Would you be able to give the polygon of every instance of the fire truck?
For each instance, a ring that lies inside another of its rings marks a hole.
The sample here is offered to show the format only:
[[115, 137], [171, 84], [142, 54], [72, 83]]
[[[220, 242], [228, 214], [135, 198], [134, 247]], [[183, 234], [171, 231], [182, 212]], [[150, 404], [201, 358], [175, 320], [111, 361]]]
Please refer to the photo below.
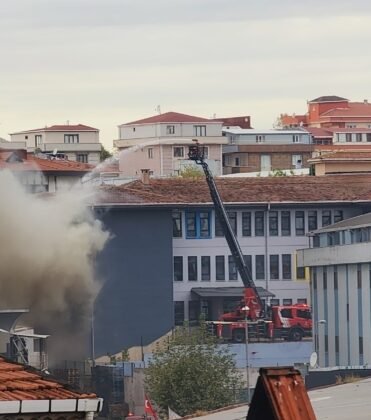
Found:
[[222, 315], [219, 320], [211, 322], [218, 337], [237, 342], [245, 342], [247, 333], [250, 340], [265, 338], [281, 338], [292, 341], [299, 341], [306, 336], [311, 336], [312, 328], [311, 308], [305, 304], [298, 304], [287, 306], [264, 306], [261, 300], [249, 269], [245, 263], [239, 243], [230, 224], [228, 216], [211, 172], [205, 159], [206, 148], [196, 141], [189, 148], [188, 158], [201, 166], [204, 172], [214, 206], [216, 215], [220, 223], [234, 261], [244, 286], [244, 292], [242, 300], [234, 311]]

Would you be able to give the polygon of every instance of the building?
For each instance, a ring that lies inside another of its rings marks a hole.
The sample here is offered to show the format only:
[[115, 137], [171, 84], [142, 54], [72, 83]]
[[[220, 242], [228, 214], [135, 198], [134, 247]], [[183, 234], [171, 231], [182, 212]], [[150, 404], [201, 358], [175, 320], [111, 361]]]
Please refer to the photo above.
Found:
[[62, 154], [70, 160], [97, 165], [100, 161], [101, 144], [99, 141], [99, 130], [82, 124], [72, 125], [55, 125], [43, 128], [22, 131], [10, 134], [11, 142], [26, 142], [28, 152], [40, 151], [44, 153], [55, 154], [57, 153]]
[[238, 127], [242, 129], [251, 129], [251, 117], [249, 116], [242, 116], [238, 117], [231, 117], [213, 118], [213, 121], [223, 122], [223, 128], [225, 128], [229, 129], [233, 127], [236, 128]]
[[371, 148], [368, 150], [335, 150], [331, 152], [327, 152], [321, 153], [308, 161], [314, 168], [314, 174], [318, 176], [343, 173], [371, 173]]
[[206, 147], [207, 161], [214, 175], [220, 175], [222, 171], [222, 145], [228, 142], [222, 135], [222, 128], [223, 122], [174, 112], [168, 112], [143, 119], [119, 125], [119, 139], [114, 141], [114, 145], [120, 151], [120, 173], [129, 176], [135, 177], [140, 175], [142, 169], [148, 169], [153, 176], [172, 176], [177, 175], [183, 170], [195, 164], [189, 161], [187, 155], [187, 149], [194, 138]]
[[[228, 311], [241, 299], [243, 287], [215, 214], [207, 185], [204, 180], [173, 178], [169, 179], [152, 179], [145, 183], [138, 180], [125, 185], [102, 187], [103, 195], [97, 205], [104, 216], [103, 220], [112, 233], [113, 238], [101, 257], [107, 279], [98, 298], [99, 313], [96, 317], [100, 325], [96, 340], [99, 344], [101, 353], [106, 354], [108, 345], [118, 353], [127, 343], [140, 346], [140, 331], [143, 331], [143, 342], [147, 343], [156, 338], [174, 323], [179, 324], [185, 320], [197, 321], [202, 312], [207, 319], [216, 320], [223, 311]], [[371, 210], [370, 176], [364, 175], [323, 177], [281, 177], [234, 179], [216, 179], [217, 184], [254, 280], [257, 286], [270, 292], [264, 298], [275, 304], [289, 304], [309, 301], [308, 272], [296, 265], [296, 250], [309, 247], [308, 232]], [[107, 332], [107, 325], [111, 325], [110, 336], [114, 330], [114, 344]], [[174, 315], [168, 312], [174, 305]]]
[[12, 150], [0, 148], [0, 171], [6, 169], [11, 171], [28, 191], [33, 193], [46, 192], [54, 192], [71, 188], [82, 182], [82, 178], [94, 168], [91, 165], [62, 159], [56, 159], [51, 156], [43, 155], [35, 156], [34, 154], [28, 153], [23, 149]]
[[312, 248], [298, 251], [298, 264], [302, 267], [310, 267], [312, 304], [314, 317], [314, 326], [316, 349], [319, 355], [319, 366], [352, 366], [369, 365], [371, 361], [371, 275], [371, 214], [367, 213], [323, 228], [314, 232], [311, 242]]
[[305, 168], [309, 167], [307, 161], [312, 155], [311, 137], [306, 131], [301, 129], [291, 130], [271, 130], [241, 129], [234, 127], [232, 128], [223, 128], [223, 134], [228, 140], [228, 145], [223, 147], [223, 174], [249, 172], [272, 171], [276, 170]]
[[67, 386], [60, 383], [53, 379], [48, 375], [36, 370], [17, 363], [12, 362], [0, 357], [0, 414], [1, 418], [22, 420], [33, 419], [67, 420], [93, 418], [95, 414], [100, 412], [102, 408], [103, 400], [94, 394], [69, 390]]

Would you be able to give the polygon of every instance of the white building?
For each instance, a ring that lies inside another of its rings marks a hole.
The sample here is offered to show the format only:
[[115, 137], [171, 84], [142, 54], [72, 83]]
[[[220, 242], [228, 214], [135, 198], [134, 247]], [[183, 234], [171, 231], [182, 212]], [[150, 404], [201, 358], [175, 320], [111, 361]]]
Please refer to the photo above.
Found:
[[313, 240], [313, 248], [298, 251], [298, 262], [300, 266], [310, 267], [312, 303], [314, 318], [314, 330], [320, 366], [355, 366], [371, 364], [371, 212], [332, 225], [316, 231]]
[[65, 155], [69, 160], [96, 165], [100, 160], [101, 144], [99, 141], [99, 130], [82, 124], [72, 125], [55, 125], [39, 129], [27, 130], [10, 134], [12, 143], [26, 142], [27, 152], [33, 152], [38, 149], [42, 152], [49, 153], [59, 153]]
[[139, 176], [142, 169], [148, 169], [153, 176], [170, 176], [177, 175], [183, 170], [195, 164], [188, 160], [187, 154], [188, 146], [192, 143], [192, 139], [197, 139], [201, 144], [206, 145], [207, 161], [213, 173], [219, 176], [222, 172], [222, 144], [227, 144], [227, 139], [221, 135], [223, 122], [172, 112], [162, 114], [128, 123], [119, 126], [119, 139], [114, 141], [114, 145], [120, 151], [120, 173], [129, 176]]

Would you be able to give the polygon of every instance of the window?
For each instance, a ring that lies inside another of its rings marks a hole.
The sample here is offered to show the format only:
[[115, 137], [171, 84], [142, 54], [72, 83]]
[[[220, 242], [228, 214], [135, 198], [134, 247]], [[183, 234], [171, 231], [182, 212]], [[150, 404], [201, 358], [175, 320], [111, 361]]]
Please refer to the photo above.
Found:
[[323, 269], [323, 289], [326, 290], [327, 290], [327, 270], [326, 272], [327, 268], [325, 266]]
[[173, 260], [174, 270], [174, 281], [183, 281], [183, 257], [181, 256], [174, 256]]
[[262, 211], [256, 211], [255, 214], [255, 236], [264, 236], [265, 231], [264, 217], [264, 212]]
[[148, 148], [148, 157], [149, 159], [153, 159], [153, 148]]
[[356, 133], [356, 142], [362, 142], [362, 133]]
[[37, 147], [41, 145], [42, 143], [42, 135], [35, 135], [35, 147]]
[[188, 256], [188, 281], [197, 281], [198, 278], [197, 273], [197, 256]]
[[346, 135], [346, 142], [352, 142], [352, 134], [350, 133], [346, 133], [345, 137]]
[[256, 280], [264, 280], [265, 278], [265, 256], [263, 255], [256, 255], [255, 258], [255, 266], [256, 276]]
[[305, 216], [304, 211], [296, 211], [295, 214], [295, 228], [296, 236], [301, 236], [305, 235]]
[[329, 210], [323, 210], [322, 213], [322, 225], [323, 227], [331, 224], [331, 211]]
[[291, 280], [292, 276], [291, 265], [291, 254], [283, 254], [282, 257], [282, 278], [286, 280]]
[[[311, 319], [311, 312], [309, 311], [302, 310], [298, 309], [297, 312], [297, 317], [305, 319]], [[307, 303], [307, 300], [305, 299], [298, 299], [298, 303]], [[299, 302], [299, 300], [302, 301], [304, 302]]]
[[270, 255], [270, 276], [271, 280], [275, 280], [279, 279], [279, 255]]
[[302, 167], [302, 155], [295, 154], [293, 155], [292, 156], [292, 165], [297, 169], [301, 169]]
[[195, 124], [194, 129], [195, 136], [206, 136], [206, 125], [196, 125]]
[[366, 140], [367, 142], [371, 142], [371, 133], [367, 133], [366, 136]]
[[175, 134], [175, 126], [173, 125], [167, 125], [166, 128], [166, 134], [169, 135]]
[[[227, 213], [230, 224], [235, 235], [237, 235], [237, 212], [232, 211], [228, 211]], [[223, 229], [219, 219], [217, 215], [216, 214], [215, 225], [215, 236], [218, 237], [223, 237], [224, 235]]]
[[290, 236], [291, 234], [291, 212], [289, 211], [282, 211], [281, 214], [281, 235], [284, 236]]
[[243, 255], [245, 265], [246, 265], [250, 280], [251, 278], [252, 280], [252, 256], [250, 255]]
[[296, 270], [296, 278], [301, 280], [305, 279], [305, 268], [303, 267], [297, 267]]
[[210, 281], [210, 256], [201, 256], [201, 280], [204, 281]]
[[317, 229], [318, 225], [317, 218], [317, 211], [315, 210], [312, 210], [308, 211], [308, 229], [309, 231], [313, 231]]
[[240, 158], [239, 157], [235, 157], [234, 162], [234, 166], [238, 167], [239, 165], [240, 167]]
[[184, 321], [184, 301], [175, 301], [174, 304], [174, 317], [175, 325], [183, 325]]
[[200, 302], [198, 301], [189, 301], [188, 304], [188, 314], [189, 314], [188, 318], [190, 322], [193, 321], [198, 321], [200, 317]]
[[338, 275], [337, 268], [338, 267], [334, 266], [334, 290], [337, 290], [338, 288]]
[[64, 134], [64, 143], [69, 143], [67, 144], [75, 143], [79, 143], [79, 135], [77, 134]]
[[299, 135], [293, 135], [292, 138], [293, 143], [298, 143], [299, 141]]
[[270, 211], [269, 214], [269, 232], [270, 236], [278, 236], [278, 212], [276, 211]]
[[225, 257], [223, 256], [217, 256], [215, 257], [216, 265], [216, 280], [219, 281], [224, 281], [225, 279]]
[[173, 149], [173, 157], [176, 158], [184, 158], [184, 147], [180, 146], [174, 146]]
[[[292, 315], [292, 310], [288, 308], [283, 308], [285, 309], [281, 309], [280, 313], [282, 318], [290, 318], [294, 317]], [[287, 301], [287, 299], [283, 299], [283, 302]], [[285, 303], [282, 304], [285, 305]]]
[[[307, 299], [305, 298], [298, 298], [297, 301], [298, 304], [307, 304]], [[305, 311], [306, 313], [308, 312], [306, 311]], [[310, 312], [309, 313], [310, 315]]]
[[242, 212], [242, 235], [245, 236], [251, 236], [251, 212]]
[[78, 153], [77, 152], [76, 157], [77, 162], [84, 163], [88, 163], [88, 153]]
[[357, 287], [358, 289], [362, 289], [362, 275], [361, 264], [358, 264], [357, 267]]
[[177, 238], [182, 237], [182, 213], [179, 211], [173, 211], [172, 215], [173, 227], [173, 237]]
[[186, 213], [186, 234], [187, 238], [192, 239], [190, 238], [201, 239], [210, 238], [210, 211], [190, 211]]
[[236, 264], [232, 255], [231, 255], [229, 256], [228, 257], [229, 277], [229, 279], [230, 281], [237, 280], [237, 268]]
[[335, 210], [334, 213], [334, 223], [335, 223], [339, 222], [343, 220], [343, 211], [341, 210]]
[[270, 305], [273, 306], [279, 306], [280, 304], [280, 299], [279, 299], [274, 298], [270, 300]]
[[260, 143], [265, 142], [265, 135], [256, 135], [256, 143]]
[[223, 313], [228, 313], [234, 311], [235, 311], [236, 307], [240, 304], [241, 300], [240, 298], [229, 297], [228, 299], [227, 297], [223, 299]]
[[283, 305], [286, 306], [292, 305], [292, 299], [287, 298], [285, 299], [284, 297], [283, 301]]

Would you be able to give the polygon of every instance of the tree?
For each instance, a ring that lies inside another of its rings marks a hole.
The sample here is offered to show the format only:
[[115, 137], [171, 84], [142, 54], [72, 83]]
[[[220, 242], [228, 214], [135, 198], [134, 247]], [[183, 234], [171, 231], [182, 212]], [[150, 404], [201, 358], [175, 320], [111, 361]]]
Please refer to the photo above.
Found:
[[204, 176], [203, 172], [199, 168], [194, 165], [190, 164], [191, 165], [185, 165], [182, 169], [179, 174], [182, 178], [200, 178]]
[[100, 153], [100, 161], [102, 162], [111, 157], [112, 157], [112, 153], [111, 153], [102, 145]]
[[154, 351], [153, 356], [145, 373], [145, 380], [147, 392], [164, 413], [169, 407], [182, 416], [192, 414], [198, 411], [207, 411], [219, 408], [235, 403], [237, 392], [242, 389], [242, 381], [234, 362], [233, 357], [226, 346], [218, 345], [216, 339], [207, 332], [206, 325], [204, 323], [201, 327], [190, 330], [187, 326], [177, 329], [166, 345], [158, 348]]

